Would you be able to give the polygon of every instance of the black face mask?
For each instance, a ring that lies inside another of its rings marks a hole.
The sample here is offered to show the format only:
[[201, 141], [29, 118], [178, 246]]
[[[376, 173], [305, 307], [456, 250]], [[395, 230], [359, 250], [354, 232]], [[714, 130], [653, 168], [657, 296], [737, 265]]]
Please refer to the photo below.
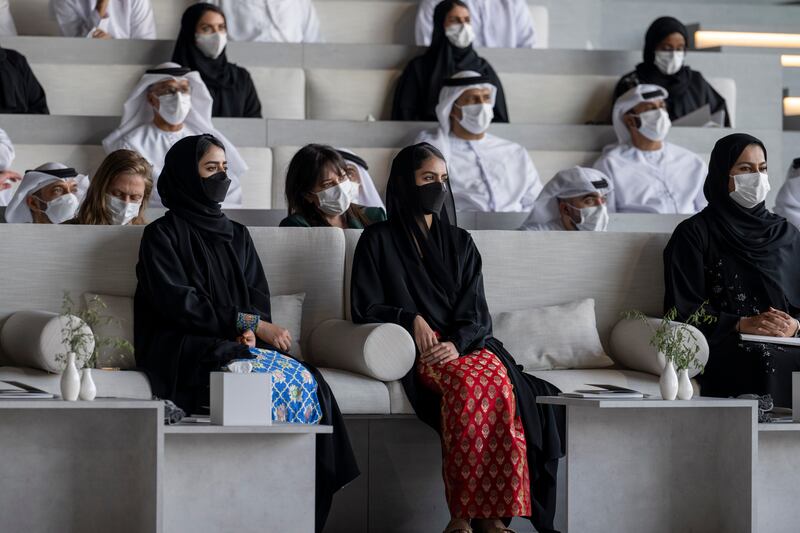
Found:
[[219, 172], [209, 177], [201, 179], [201, 185], [206, 198], [213, 202], [220, 203], [224, 202], [231, 183], [231, 181], [225, 172]]
[[435, 182], [423, 186], [419, 186], [419, 196], [421, 206], [425, 214], [438, 214], [440, 213], [446, 197], [447, 192], [447, 188], [445, 184], [440, 182]]

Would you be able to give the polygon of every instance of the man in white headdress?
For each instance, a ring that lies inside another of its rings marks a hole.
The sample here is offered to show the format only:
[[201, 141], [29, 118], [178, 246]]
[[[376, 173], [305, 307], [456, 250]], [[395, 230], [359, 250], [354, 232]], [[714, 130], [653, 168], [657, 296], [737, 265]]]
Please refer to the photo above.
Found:
[[4, 130], [0, 129], [0, 206], [7, 206], [13, 194], [14, 188], [21, 179], [21, 176], [16, 172], [10, 169], [15, 157], [15, 151], [12, 143], [9, 137]]
[[632, 88], [620, 96], [616, 101], [612, 111], [613, 126], [618, 139], [617, 144], [607, 146], [593, 167], [610, 177], [612, 188], [608, 203], [610, 212], [656, 213], [661, 214], [695, 214], [708, 204], [702, 191], [707, 172], [707, 166], [703, 160], [691, 151], [665, 141], [671, 127], [671, 123], [665, 105], [668, 94], [664, 88], [656, 85], [643, 84]]
[[429, 142], [442, 152], [447, 162], [449, 179], [457, 210], [465, 211], [496, 212], [530, 212], [542, 186], [539, 175], [527, 151], [518, 144], [487, 133], [493, 118], [493, 110], [497, 89], [488, 79], [473, 71], [462, 71], [443, 83], [436, 111], [440, 128], [421, 132], [415, 142]]
[[50, 0], [50, 9], [60, 28], [62, 35], [66, 37], [84, 37], [104, 39], [156, 39], [156, 24], [150, 0]]
[[[532, 15], [528, 6], [526, 0], [463, 0], [470, 13], [471, 24], [475, 33], [473, 47], [508, 48], [533, 48], [536, 43], [536, 38]], [[417, 46], [430, 46], [432, 37], [434, 9], [442, 0], [421, 0], [418, 7], [415, 30], [415, 38]]]
[[385, 206], [369, 172], [369, 168], [365, 160], [350, 150], [346, 149], [336, 149], [344, 159], [347, 166], [347, 170], [348, 176], [351, 182], [358, 184], [359, 188], [358, 193], [353, 203], [366, 207], [377, 207], [385, 209]]
[[17, 31], [10, 8], [8, 0], [0, 0], [0, 36], [17, 36]]
[[598, 170], [576, 166], [559, 172], [546, 184], [535, 203], [530, 215], [519, 229], [535, 231], [607, 231], [609, 219], [606, 201], [610, 188], [607, 177]]
[[246, 2], [239, 0], [206, 0], [221, 8], [225, 13], [228, 35], [233, 41], [247, 41], [293, 43], [321, 43], [319, 18], [311, 0], [250, 0]]
[[795, 226], [800, 228], [800, 157], [793, 160], [788, 172], [785, 182], [777, 194], [774, 212], [775, 213], [784, 217]]
[[[228, 173], [231, 183], [224, 207], [241, 206], [242, 194], [239, 181], [248, 168], [238, 151], [221, 133], [214, 128], [211, 119], [212, 99], [199, 74], [174, 63], [165, 63], [146, 72], [125, 103], [120, 127], [102, 141], [107, 154], [119, 149], [126, 149], [138, 152], [153, 166], [153, 177], [156, 182], [161, 172], [166, 154], [173, 144], [184, 137], [206, 133], [214, 135], [225, 145], [228, 164]], [[161, 207], [161, 199], [154, 185], [150, 205]]]
[[7, 223], [25, 223], [60, 224], [74, 218], [89, 186], [88, 176], [81, 174], [61, 163], [48, 163], [26, 172], [5, 210], [5, 218]]

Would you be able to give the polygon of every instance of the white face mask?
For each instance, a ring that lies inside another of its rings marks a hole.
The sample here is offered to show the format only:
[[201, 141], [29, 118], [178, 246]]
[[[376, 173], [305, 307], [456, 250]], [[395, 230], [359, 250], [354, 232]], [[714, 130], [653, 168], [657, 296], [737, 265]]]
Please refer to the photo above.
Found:
[[680, 71], [683, 66], [685, 58], [685, 51], [655, 51], [655, 65], [663, 74], [671, 76]]
[[136, 203], [129, 203], [110, 195], [106, 195], [108, 209], [111, 216], [111, 221], [113, 225], [128, 225], [132, 220], [138, 216], [142, 202]]
[[211, 59], [216, 59], [221, 55], [227, 44], [227, 33], [223, 32], [214, 32], [216, 33], [204, 34], [196, 34], [195, 36], [197, 48], [207, 57]]
[[580, 221], [575, 223], [576, 226], [579, 231], [598, 231], [603, 232], [607, 231], [610, 216], [606, 204], [601, 204], [593, 207], [577, 208], [569, 204], [565, 204], [571, 209], [580, 213]]
[[484, 133], [489, 127], [494, 117], [493, 108], [491, 104], [473, 104], [475, 105], [456, 106], [462, 111], [462, 117], [459, 121], [460, 125], [472, 134], [477, 135]]
[[158, 97], [159, 103], [159, 108], [157, 112], [166, 122], [172, 125], [178, 125], [183, 124], [191, 109], [191, 94], [176, 93], [164, 95]]
[[75, 215], [79, 207], [80, 202], [78, 198], [75, 194], [70, 193], [58, 197], [47, 203], [44, 213], [53, 224], [60, 224], [75, 217]]
[[638, 129], [642, 135], [653, 141], [663, 141], [667, 136], [671, 126], [671, 122], [668, 113], [665, 109], [661, 108], [643, 112], [638, 115], [641, 123]]
[[347, 180], [337, 185], [316, 193], [319, 203], [319, 209], [328, 216], [339, 216], [345, 213], [349, 208], [358, 191], [358, 184]]
[[453, 46], [463, 49], [469, 46], [474, 42], [475, 36], [474, 30], [471, 24], [453, 24], [445, 29], [445, 35]]
[[735, 190], [730, 193], [730, 197], [738, 204], [746, 209], [750, 209], [765, 201], [768, 193], [771, 189], [767, 173], [756, 172], [756, 173], [733, 175]]

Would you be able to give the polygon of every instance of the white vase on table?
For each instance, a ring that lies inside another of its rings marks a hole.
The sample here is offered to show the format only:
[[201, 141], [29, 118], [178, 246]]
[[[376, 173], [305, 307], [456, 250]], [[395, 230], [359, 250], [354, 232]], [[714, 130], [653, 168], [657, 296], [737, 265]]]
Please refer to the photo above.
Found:
[[661, 375], [659, 382], [661, 394], [663, 400], [672, 401], [677, 397], [679, 385], [678, 378], [673, 361], [669, 358], [667, 358], [666, 363]]
[[80, 387], [80, 392], [79, 396], [81, 400], [88, 401], [92, 401], [95, 399], [97, 391], [95, 384], [93, 380], [92, 373], [90, 368], [83, 368]]
[[76, 401], [79, 396], [81, 385], [80, 375], [79, 374], [75, 362], [75, 353], [70, 351], [67, 355], [67, 362], [64, 370], [61, 376], [60, 385], [62, 399], [66, 401]]
[[690, 400], [693, 398], [694, 392], [693, 386], [689, 377], [687, 369], [680, 369], [678, 376], [678, 389], [677, 396], [679, 400]]

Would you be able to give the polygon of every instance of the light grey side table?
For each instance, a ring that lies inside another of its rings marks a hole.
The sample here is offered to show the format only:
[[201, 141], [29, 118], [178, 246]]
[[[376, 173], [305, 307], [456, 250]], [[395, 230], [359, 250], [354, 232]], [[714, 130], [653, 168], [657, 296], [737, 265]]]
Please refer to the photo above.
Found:
[[682, 531], [717, 533], [751, 532], [756, 526], [756, 504], [754, 489], [757, 447], [757, 409], [755, 401], [697, 398], [689, 401], [572, 399], [559, 397], [539, 397], [538, 403], [565, 406], [567, 422], [567, 530], [573, 533], [608, 531], [619, 533], [671, 533]]
[[226, 531], [241, 533], [262, 533], [266, 531], [301, 533], [313, 533], [315, 521], [315, 456], [317, 434], [332, 433], [332, 426], [286, 424], [258, 427], [214, 426], [202, 423], [187, 423], [164, 428], [164, 532], [169, 533], [216, 533]]
[[763, 533], [796, 533], [800, 527], [800, 506], [797, 501], [800, 476], [800, 423], [771, 423], [758, 425], [758, 478], [757, 482], [758, 506], [758, 521], [759, 531]]
[[153, 401], [99, 400], [92, 402], [67, 402], [59, 400], [0, 400], [0, 448], [4, 457], [0, 462], [0, 530], [12, 532], [150, 533], [160, 531], [161, 473], [160, 434], [163, 417], [162, 403]]

